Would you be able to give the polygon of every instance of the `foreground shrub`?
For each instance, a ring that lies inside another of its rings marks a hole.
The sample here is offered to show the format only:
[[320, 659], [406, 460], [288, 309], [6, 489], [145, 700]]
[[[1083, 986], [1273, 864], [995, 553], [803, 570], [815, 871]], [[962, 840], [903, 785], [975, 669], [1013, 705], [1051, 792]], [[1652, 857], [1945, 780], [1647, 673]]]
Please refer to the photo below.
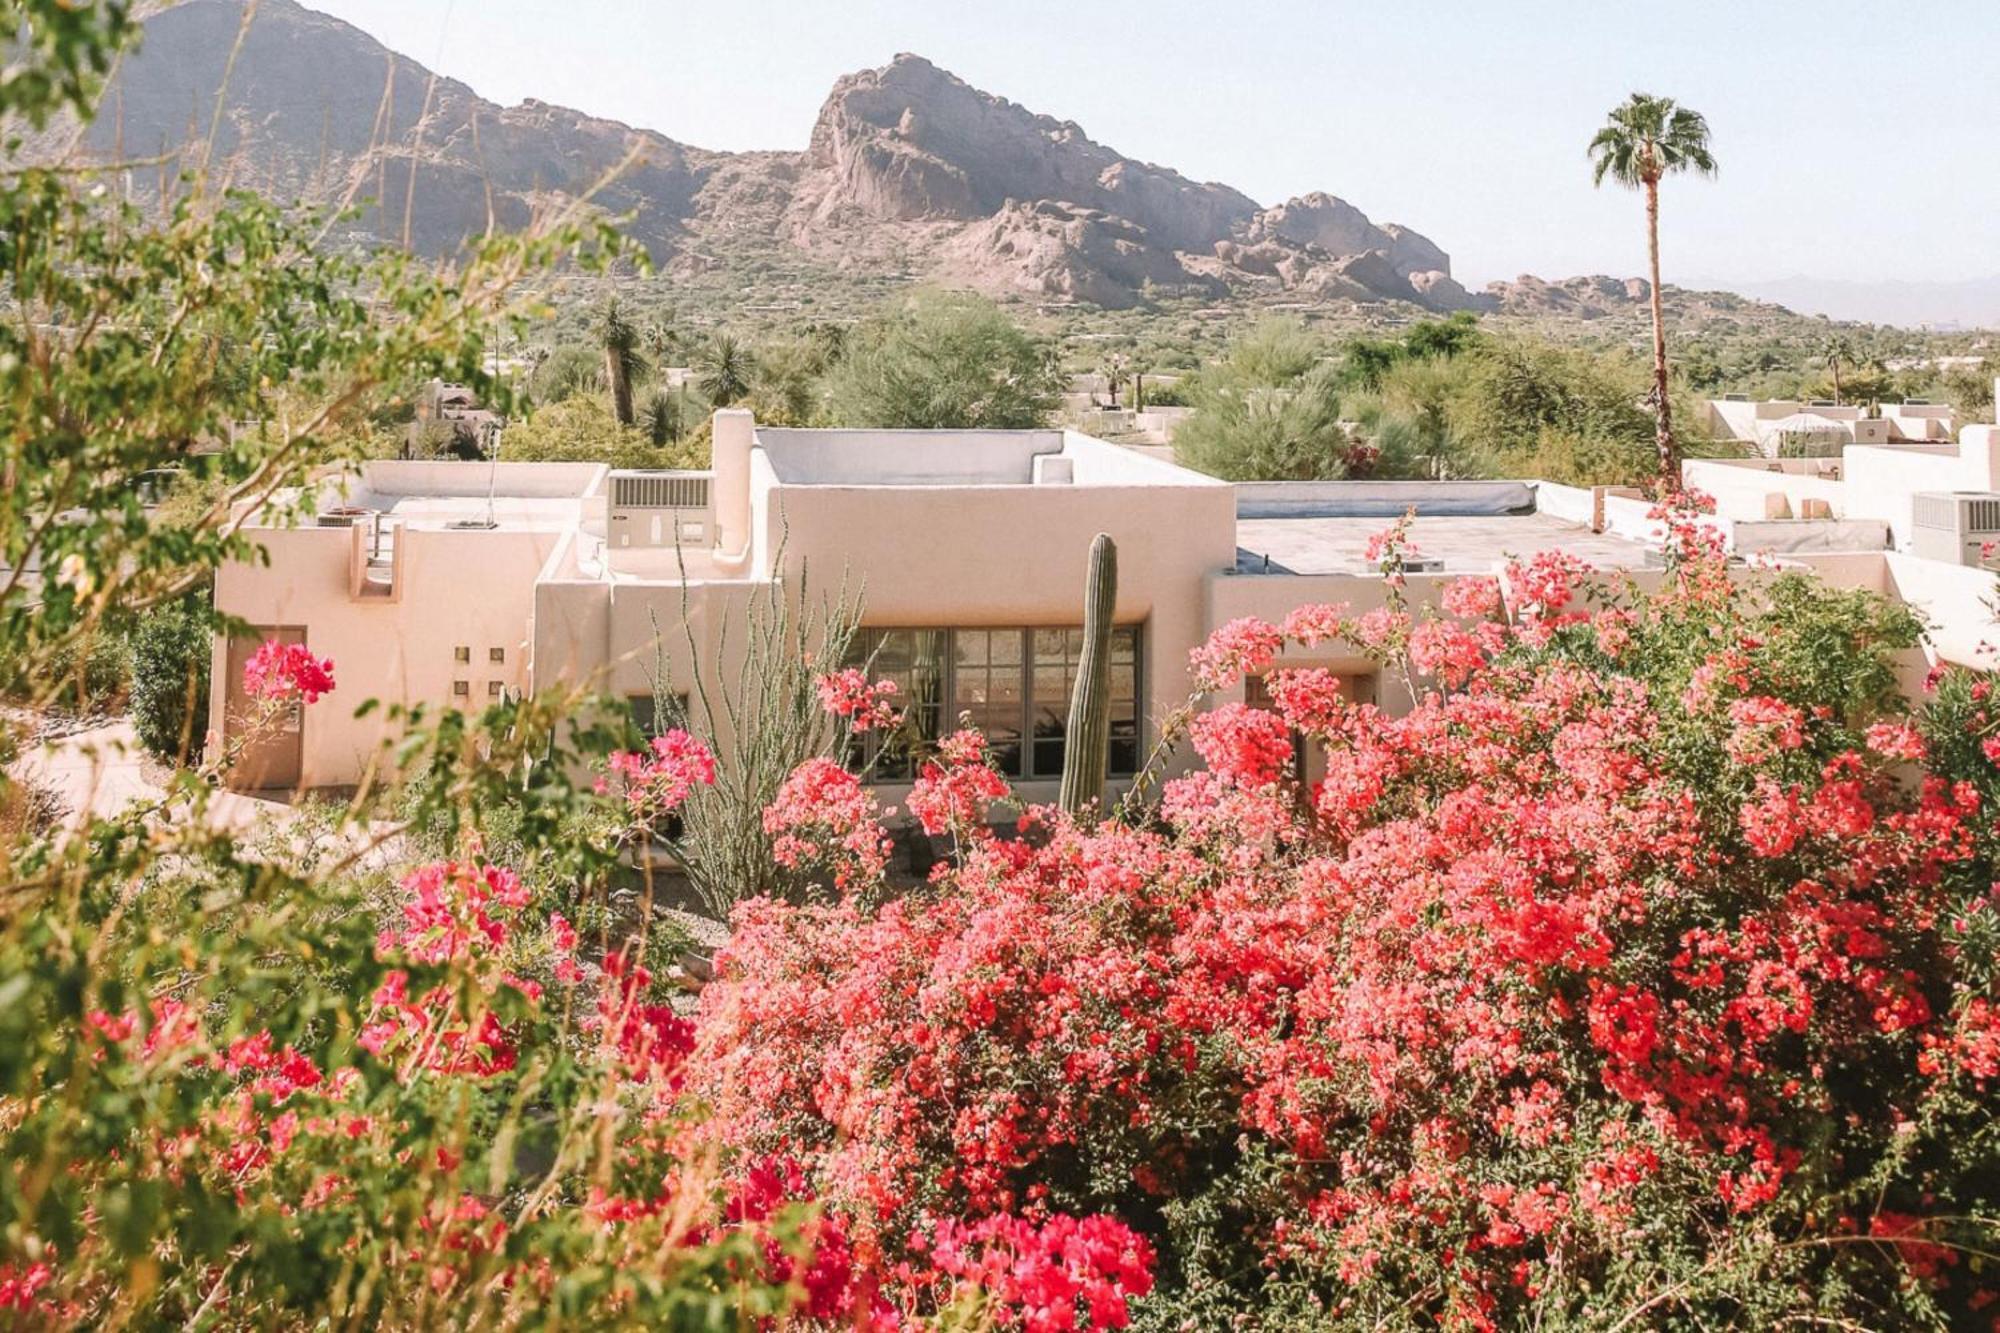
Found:
[[1378, 543], [1393, 597], [1381, 612], [1309, 608], [1280, 627], [1239, 622], [1197, 655], [1196, 670], [1217, 690], [1273, 667], [1279, 646], [1344, 638], [1410, 675], [1420, 699], [1402, 719], [1344, 699], [1323, 671], [1277, 668], [1269, 677], [1280, 725], [1326, 750], [1327, 778], [1305, 791], [1254, 713], [1220, 709], [1195, 734], [1209, 770], [1168, 784], [1157, 818], [1081, 827], [1036, 810], [1016, 838], [962, 837], [963, 858], [924, 894], [871, 909], [865, 890], [834, 906], [747, 905], [703, 1004], [696, 1088], [716, 1108], [711, 1130], [737, 1151], [790, 1153], [859, 1246], [907, 1256], [933, 1220], [1111, 1213], [1158, 1248], [1159, 1292], [1139, 1309], [1162, 1328], [1241, 1318], [1309, 1327], [1643, 1327], [1815, 1323], [1953, 1327], [1992, 1317], [1996, 1199], [1993, 780], [2000, 740], [1939, 768], [1932, 735], [1965, 719], [1904, 716], [1890, 667], [1917, 632], [1907, 614], [1794, 577], [1734, 579], [1692, 526], [1674, 520], [1674, 565], [1658, 594], [1600, 586], [1570, 560], [1538, 559], [1453, 590], [1450, 614], [1413, 615], [1400, 601], [1401, 531]]
[[184, 762], [199, 751], [207, 724], [211, 639], [209, 620], [197, 607], [179, 602], [142, 616], [131, 640], [131, 713], [136, 737], [149, 752], [169, 762]]

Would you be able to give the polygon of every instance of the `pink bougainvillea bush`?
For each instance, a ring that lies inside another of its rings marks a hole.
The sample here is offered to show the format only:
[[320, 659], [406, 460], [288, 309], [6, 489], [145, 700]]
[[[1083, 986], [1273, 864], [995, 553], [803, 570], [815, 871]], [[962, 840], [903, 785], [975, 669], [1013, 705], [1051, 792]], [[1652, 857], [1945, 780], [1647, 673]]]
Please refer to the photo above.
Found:
[[304, 645], [270, 640], [260, 645], [245, 663], [243, 677], [245, 693], [252, 699], [272, 702], [296, 700], [310, 705], [334, 690], [334, 665], [331, 659], [316, 658]]
[[[0, 1326], [1088, 1329], [1995, 1327], [1998, 1196], [2000, 708], [1985, 677], [1940, 671], [1914, 712], [1895, 687], [1915, 623], [1871, 597], [1729, 567], [1686, 516], [1667, 513], [1673, 558], [1653, 589], [1618, 586], [1567, 560], [1532, 556], [1415, 606], [1401, 525], [1375, 544], [1388, 598], [1363, 614], [1332, 605], [1225, 627], [1189, 664], [1201, 702], [1176, 738], [1199, 764], [1089, 825], [1034, 807], [1004, 836], [988, 822], [1011, 798], [979, 735], [955, 734], [921, 765], [907, 811], [952, 851], [920, 889], [890, 885], [885, 819], [863, 779], [824, 759], [798, 768], [761, 817], [777, 857], [821, 889], [815, 905], [748, 901], [697, 1002], [677, 993], [633, 903], [577, 891], [718, 779], [713, 755], [682, 732], [611, 760], [599, 788], [546, 759], [565, 710], [510, 701], [503, 732], [469, 735], [459, 714], [437, 722], [403, 864], [291, 829], [261, 854], [191, 831], [164, 862], [125, 824], [17, 855], [15, 880], [34, 895], [0, 940]], [[1366, 650], [1415, 706], [1395, 718], [1344, 694], [1333, 661]], [[882, 692], [837, 679], [825, 705], [866, 716]], [[272, 663], [280, 700], [315, 683], [304, 663]], [[1238, 697], [1246, 675], [1263, 675], [1268, 711]]]
[[[578, 894], [563, 868], [603, 863], [625, 828], [655, 824], [715, 777], [709, 752], [678, 731], [614, 760], [601, 784], [567, 785], [560, 764], [530, 767], [531, 800], [494, 751], [458, 749], [460, 717], [449, 716], [414, 800], [452, 829], [453, 850], [386, 875], [325, 872], [318, 824], [287, 828], [261, 853], [199, 839], [166, 866], [134, 860], [112, 826], [19, 868], [53, 883], [55, 911], [21, 912], [0, 935], [0, 1149], [0, 1327], [441, 1328], [1080, 1328], [1113, 1326], [1151, 1286], [1150, 1242], [1119, 1217], [1026, 1209], [960, 1221], [941, 1215], [890, 1247], [823, 1202], [802, 1159], [784, 1151], [719, 1151], [690, 1083], [712, 1054], [645, 959], [653, 955], [632, 919]], [[815, 767], [771, 811], [786, 855], [861, 883], [881, 874], [881, 831], [851, 775]], [[495, 833], [522, 869], [489, 855], [482, 829]], [[413, 851], [433, 836], [416, 818]]]
[[[1946, 678], [1930, 710], [1911, 718], [1895, 689], [1894, 654], [1915, 643], [1915, 623], [1878, 601], [1792, 578], [1733, 572], [1686, 515], [1665, 513], [1674, 546], [1661, 586], [1642, 593], [1547, 557], [1447, 590], [1441, 611], [1412, 609], [1392, 567], [1390, 604], [1359, 619], [1336, 607], [1225, 627], [1191, 664], [1202, 688], [1222, 693], [1267, 670], [1274, 714], [1225, 703], [1194, 724], [1203, 771], [1169, 782], [1154, 813], [1085, 827], [1033, 810], [1017, 838], [967, 831], [958, 863], [911, 897], [852, 891], [828, 906], [747, 905], [703, 1000], [692, 1089], [713, 1112], [705, 1131], [736, 1154], [784, 1152], [856, 1251], [958, 1275], [1008, 1267], [977, 1250], [1038, 1251], [1021, 1229], [1101, 1216], [1131, 1229], [1107, 1264], [1136, 1302], [1091, 1311], [1097, 1325], [1312, 1327], [1988, 1327], [1999, 1316], [2000, 996], [1995, 995], [1995, 763], [1984, 681]], [[1333, 677], [1280, 655], [1337, 639], [1379, 645], [1383, 670], [1408, 678], [1417, 702], [1402, 718], [1341, 697]], [[1325, 752], [1325, 778], [1302, 790], [1290, 756], [1294, 732]], [[941, 764], [925, 822], [941, 822], [967, 783]]]

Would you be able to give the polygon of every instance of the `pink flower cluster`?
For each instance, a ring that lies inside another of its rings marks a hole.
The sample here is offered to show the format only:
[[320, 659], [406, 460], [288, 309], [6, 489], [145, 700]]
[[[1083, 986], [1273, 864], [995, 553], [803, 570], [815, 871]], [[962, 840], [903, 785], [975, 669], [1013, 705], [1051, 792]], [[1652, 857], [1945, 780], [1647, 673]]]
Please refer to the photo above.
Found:
[[1760, 695], [1733, 700], [1727, 711], [1734, 730], [1726, 742], [1732, 758], [1739, 763], [1752, 766], [1762, 763], [1783, 751], [1797, 750], [1806, 743], [1805, 716], [1801, 710], [1769, 696]]
[[967, 1224], [949, 1218], [938, 1222], [929, 1238], [920, 1238], [937, 1273], [953, 1282], [953, 1301], [976, 1291], [994, 1312], [999, 1328], [1020, 1328], [1026, 1333], [1063, 1333], [1077, 1329], [1117, 1329], [1129, 1326], [1128, 1302], [1151, 1291], [1154, 1256], [1150, 1243], [1116, 1219], [1099, 1215], [1080, 1218], [1058, 1213], [1039, 1223], [1016, 1216], [992, 1216]]
[[[657, 819], [681, 808], [696, 787], [713, 785], [716, 773], [715, 758], [707, 746], [684, 730], [675, 729], [653, 739], [644, 752], [613, 752], [607, 766], [620, 781], [630, 811], [640, 819]], [[600, 783], [600, 791], [610, 784]]]
[[909, 810], [927, 833], [934, 835], [950, 832], [959, 837], [983, 835], [988, 808], [1011, 795], [1007, 781], [991, 767], [984, 736], [975, 730], [961, 730], [941, 740], [936, 759], [924, 764], [906, 802]]
[[822, 706], [829, 714], [847, 720], [855, 733], [894, 729], [900, 724], [901, 714], [895, 703], [899, 688], [895, 681], [885, 679], [871, 683], [859, 668], [849, 668], [821, 676], [816, 684]]
[[1286, 774], [1294, 754], [1290, 731], [1284, 718], [1275, 713], [1239, 704], [1227, 704], [1197, 716], [1193, 724], [1193, 745], [1211, 771], [1239, 788], [1255, 789], [1273, 786]]
[[1266, 622], [1245, 616], [1219, 627], [1190, 655], [1190, 669], [1198, 686], [1208, 692], [1227, 689], [1249, 676], [1260, 674], [1271, 666], [1284, 643], [1284, 633]]
[[772, 839], [772, 856], [786, 869], [826, 868], [839, 890], [873, 883], [886, 868], [891, 844], [876, 815], [873, 800], [854, 775], [831, 759], [819, 758], [804, 763], [787, 778], [762, 816], [762, 828]]
[[243, 683], [246, 694], [255, 699], [273, 701], [296, 699], [309, 705], [335, 689], [333, 660], [317, 658], [302, 644], [266, 640], [246, 662], [243, 671]]

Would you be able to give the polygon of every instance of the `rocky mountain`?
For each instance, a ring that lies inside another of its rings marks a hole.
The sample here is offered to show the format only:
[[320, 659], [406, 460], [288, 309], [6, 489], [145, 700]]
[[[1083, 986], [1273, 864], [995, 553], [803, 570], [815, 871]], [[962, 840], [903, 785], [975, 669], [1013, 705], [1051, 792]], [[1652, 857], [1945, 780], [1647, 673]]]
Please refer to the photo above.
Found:
[[[357, 239], [399, 243], [406, 238], [417, 251], [435, 254], [454, 249], [492, 220], [502, 228], [523, 226], [538, 209], [589, 190], [636, 151], [636, 158], [597, 196], [604, 209], [631, 217], [630, 231], [651, 248], [671, 247], [680, 235], [696, 194], [718, 157], [615, 122], [533, 101], [506, 109], [479, 97], [472, 89], [391, 52], [353, 26], [287, 0], [262, 4], [230, 69], [243, 9], [242, 0], [187, 0], [149, 18], [140, 50], [125, 59], [84, 142], [87, 150], [107, 160], [177, 154], [180, 167], [201, 153], [213, 119], [216, 133], [206, 159], [218, 178], [287, 201], [367, 207], [353, 230]], [[157, 189], [160, 174], [141, 173], [136, 184]], [[228, 93], [218, 118], [214, 106], [228, 70]]]
[[[200, 157], [222, 178], [284, 200], [363, 209], [344, 240], [445, 254], [487, 226], [514, 227], [587, 193], [670, 270], [807, 260], [856, 273], [925, 277], [1005, 296], [1122, 308], [1167, 295], [1307, 302], [1404, 302], [1438, 311], [1464, 309], [1584, 313], [1618, 300], [1612, 280], [1582, 279], [1558, 286], [1526, 279], [1472, 294], [1451, 276], [1449, 255], [1426, 236], [1317, 191], [1266, 209], [1240, 191], [1126, 157], [1066, 123], [979, 90], [917, 55], [840, 78], [824, 103], [803, 152], [713, 152], [582, 112], [532, 101], [506, 108], [387, 49], [359, 29], [289, 0], [264, 0], [233, 61], [244, 0], [181, 0], [149, 18], [142, 47], [124, 61], [83, 147], [102, 161], [166, 155], [175, 166]], [[134, 180], [140, 193], [174, 189], [170, 167]]]

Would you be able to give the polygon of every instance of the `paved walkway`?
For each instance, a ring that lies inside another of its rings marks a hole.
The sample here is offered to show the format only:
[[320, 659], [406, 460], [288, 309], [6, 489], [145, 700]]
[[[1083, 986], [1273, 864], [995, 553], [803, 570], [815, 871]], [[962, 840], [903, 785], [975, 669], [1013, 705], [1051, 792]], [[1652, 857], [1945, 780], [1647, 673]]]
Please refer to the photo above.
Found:
[[[18, 760], [10, 768], [15, 775], [50, 788], [63, 803], [65, 825], [79, 828], [88, 818], [115, 816], [134, 804], [159, 800], [166, 792], [154, 775], [162, 770], [145, 756], [129, 722], [120, 721], [39, 742], [24, 740]], [[244, 832], [265, 821], [286, 819], [293, 813], [286, 803], [224, 791], [213, 794], [208, 809], [210, 821], [216, 828]]]

